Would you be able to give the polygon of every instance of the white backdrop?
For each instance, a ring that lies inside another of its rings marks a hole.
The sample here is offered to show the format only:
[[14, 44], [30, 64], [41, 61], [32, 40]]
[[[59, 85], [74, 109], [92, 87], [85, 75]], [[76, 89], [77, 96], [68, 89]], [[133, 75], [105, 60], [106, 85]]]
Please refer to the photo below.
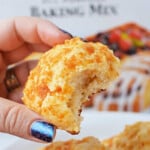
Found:
[[83, 37], [97, 32], [103, 30], [107, 29], [116, 25], [120, 25], [120, 24], [132, 21], [132, 22], [136, 22], [145, 27], [150, 29], [150, 12], [149, 14], [150, 6], [150, 0], [0, 0], [0, 19], [15, 16], [35, 16], [45, 18], [50, 20], [60, 27], [70, 32], [74, 35], [82, 36]]

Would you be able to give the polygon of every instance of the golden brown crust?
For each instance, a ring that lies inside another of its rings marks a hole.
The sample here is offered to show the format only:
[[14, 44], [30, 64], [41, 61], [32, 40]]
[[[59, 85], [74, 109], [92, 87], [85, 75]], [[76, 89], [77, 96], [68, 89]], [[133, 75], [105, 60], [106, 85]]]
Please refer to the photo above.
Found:
[[108, 150], [149, 150], [150, 148], [150, 135], [149, 137], [150, 131], [150, 122], [138, 122], [136, 123], [131, 125], [127, 125], [123, 132], [118, 135], [113, 137], [109, 139], [107, 139], [103, 141], [102, 142], [105, 146], [111, 148]]
[[97, 138], [90, 136], [88, 137], [86, 137], [80, 140], [77, 140], [73, 139], [63, 142], [64, 141], [60, 142], [55, 142], [41, 149], [42, 150], [106, 150], [106, 149], [100, 142]]
[[81, 119], [80, 114], [81, 107], [84, 102], [88, 100], [88, 98], [91, 94], [96, 92], [107, 87], [111, 81], [115, 79], [118, 75], [118, 71], [119, 61], [114, 55], [111, 50], [107, 47], [99, 43], [85, 42], [82, 41], [78, 38], [74, 38], [70, 40], [66, 40], [64, 44], [58, 45], [53, 48], [49, 51], [43, 54], [37, 66], [31, 72], [25, 87], [24, 92], [23, 100], [26, 105], [31, 109], [42, 115], [46, 119], [57, 127], [65, 130], [71, 133], [78, 133], [80, 130], [80, 123]]
[[95, 137], [91, 136], [86, 137], [80, 140], [71, 139], [66, 141], [61, 141], [55, 142], [47, 146], [42, 148], [41, 150], [149, 150], [150, 148], [150, 135], [149, 137], [150, 131], [150, 122], [146, 121], [147, 122], [137, 122], [133, 124], [129, 125], [127, 125], [123, 131], [117, 135], [115, 135], [115, 136], [101, 141]]

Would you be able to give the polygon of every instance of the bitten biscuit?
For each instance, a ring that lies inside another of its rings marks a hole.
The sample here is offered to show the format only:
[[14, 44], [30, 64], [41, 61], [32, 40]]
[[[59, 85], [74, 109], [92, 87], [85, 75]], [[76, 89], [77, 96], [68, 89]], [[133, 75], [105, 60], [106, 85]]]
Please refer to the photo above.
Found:
[[115, 57], [113, 53], [108, 47], [101, 44], [100, 43], [84, 42], [78, 38], [74, 38], [70, 40], [66, 40], [64, 44], [58, 45], [54, 47], [49, 51], [43, 54], [40, 59], [36, 67], [32, 70], [30, 74], [24, 90], [23, 102], [31, 109], [36, 112], [40, 114], [47, 120], [58, 128], [65, 130], [73, 134], [79, 133], [80, 129], [80, 125], [81, 119], [80, 115], [81, 109], [82, 104], [87, 101], [89, 96], [92, 94], [107, 88], [110, 82], [115, 79], [118, 75], [119, 60]]

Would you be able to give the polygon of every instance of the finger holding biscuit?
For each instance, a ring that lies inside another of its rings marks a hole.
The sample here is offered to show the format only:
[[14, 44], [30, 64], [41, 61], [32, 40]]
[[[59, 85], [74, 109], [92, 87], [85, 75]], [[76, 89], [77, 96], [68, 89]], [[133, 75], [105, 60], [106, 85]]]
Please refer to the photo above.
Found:
[[[71, 35], [66, 32], [63, 32], [57, 27], [52, 23], [46, 20], [37, 18], [29, 17], [17, 17], [10, 19], [4, 20], [0, 20], [0, 104], [1, 108], [0, 115], [0, 124], [1, 122], [0, 132], [4, 132], [18, 136], [24, 138], [40, 142], [51, 142], [55, 135], [55, 127], [49, 123], [46, 122], [41, 116], [30, 110], [26, 108], [23, 104], [18, 104], [21, 103], [22, 90], [30, 71], [34, 66], [37, 62], [26, 62], [19, 64], [17, 64], [34, 51], [43, 52], [49, 49], [55, 45], [59, 43], [63, 43], [65, 39], [70, 39]], [[11, 65], [17, 63], [16, 67]]]

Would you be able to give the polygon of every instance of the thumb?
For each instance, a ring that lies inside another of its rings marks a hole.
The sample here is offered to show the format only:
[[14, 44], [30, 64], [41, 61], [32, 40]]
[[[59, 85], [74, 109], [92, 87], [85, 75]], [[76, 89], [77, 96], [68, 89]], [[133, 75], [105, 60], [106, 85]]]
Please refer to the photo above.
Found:
[[52, 125], [44, 121], [43, 120], [39, 115], [34, 112], [30, 110], [22, 104], [20, 104], [7, 100], [3, 98], [0, 98], [0, 109], [1, 107], [0, 116], [0, 124], [1, 124], [0, 128], [0, 132], [3, 132], [11, 134], [27, 139], [39, 142], [51, 142], [53, 139], [55, 135], [55, 127]]

